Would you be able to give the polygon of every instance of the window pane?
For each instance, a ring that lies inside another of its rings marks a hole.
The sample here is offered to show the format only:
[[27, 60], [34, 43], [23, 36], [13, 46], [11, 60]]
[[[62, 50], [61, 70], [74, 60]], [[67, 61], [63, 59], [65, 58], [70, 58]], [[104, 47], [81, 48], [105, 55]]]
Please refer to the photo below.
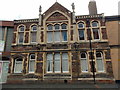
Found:
[[67, 29], [67, 25], [65, 24], [63, 24], [61, 25], [62, 29]]
[[84, 34], [84, 30], [79, 30], [79, 40], [84, 40], [85, 38]]
[[35, 25], [33, 26], [32, 27], [32, 31], [37, 31], [37, 26]]
[[47, 54], [47, 58], [46, 65], [46, 71], [48, 72], [52, 72], [53, 70], [52, 66], [53, 68], [53, 58], [52, 54]]
[[19, 33], [19, 43], [23, 43], [23, 39], [24, 33]]
[[19, 29], [19, 31], [23, 32], [24, 30], [24, 26], [20, 26]]
[[63, 72], [68, 72], [69, 70], [69, 69], [68, 66], [69, 68], [68, 61], [68, 54], [67, 53], [63, 53], [62, 56], [62, 68]]
[[47, 28], [49, 30], [53, 30], [53, 26], [52, 25], [48, 25]]
[[36, 42], [36, 32], [32, 32], [31, 35], [31, 42]]
[[88, 70], [88, 65], [87, 60], [86, 53], [81, 53], [81, 69], [83, 72], [87, 72]]
[[60, 54], [55, 54], [54, 67], [55, 72], [60, 72], [61, 71], [60, 66]]
[[104, 67], [103, 63], [102, 58], [100, 59], [95, 60], [97, 61], [97, 68], [98, 72], [100, 72], [104, 71]]
[[98, 27], [98, 22], [92, 22], [92, 27]]
[[84, 23], [79, 23], [78, 26], [80, 28], [84, 28]]
[[81, 69], [83, 72], [87, 72], [88, 70], [88, 64], [86, 59], [81, 59]]
[[35, 54], [31, 54], [30, 57], [30, 59], [35, 59]]
[[34, 72], [35, 70], [35, 60], [30, 60], [29, 65], [29, 72]]
[[58, 24], [55, 25], [55, 30], [59, 30], [60, 29], [60, 25]]
[[54, 41], [59, 41], [60, 43], [60, 32], [54, 32]]
[[17, 73], [22, 73], [22, 59], [16, 59], [15, 62], [14, 72]]
[[67, 31], [62, 31], [62, 41], [67, 41]]
[[53, 40], [52, 36], [53, 38], [53, 36], [52, 32], [47, 32], [47, 40], [48, 42], [52, 42]]
[[94, 39], [99, 39], [99, 34], [98, 29], [93, 29], [93, 35]]

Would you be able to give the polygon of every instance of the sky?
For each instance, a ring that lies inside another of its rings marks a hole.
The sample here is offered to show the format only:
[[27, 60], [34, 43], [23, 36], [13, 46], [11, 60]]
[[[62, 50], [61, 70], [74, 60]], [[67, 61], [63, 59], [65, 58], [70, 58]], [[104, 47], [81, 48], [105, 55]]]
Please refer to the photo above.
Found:
[[[0, 16], [0, 20], [12, 20], [25, 19], [29, 19], [38, 18], [39, 12], [39, 7], [41, 4], [42, 8], [42, 13], [44, 13], [48, 8], [49, 10], [49, 7], [53, 5], [56, 1], [56, 0], [1, 0], [0, 3], [1, 3], [0, 6], [0, 12], [1, 10]], [[95, 0], [97, 5], [98, 14], [104, 13], [106, 15], [104, 16], [118, 15], [118, 3], [120, 0]], [[89, 13], [88, 9], [88, 5], [90, 0], [57, 0], [57, 1], [58, 2], [69, 10], [72, 11], [72, 9], [71, 4], [74, 3], [75, 5], [75, 9], [76, 15], [88, 15]]]

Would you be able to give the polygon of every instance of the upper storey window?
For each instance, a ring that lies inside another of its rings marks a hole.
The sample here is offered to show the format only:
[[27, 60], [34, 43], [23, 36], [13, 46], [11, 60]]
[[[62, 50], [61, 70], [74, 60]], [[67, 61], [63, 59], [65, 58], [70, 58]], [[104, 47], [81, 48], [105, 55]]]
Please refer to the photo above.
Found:
[[57, 25], [54, 25], [55, 30], [59, 30], [60, 29], [60, 25], [59, 24], [55, 24]]
[[24, 32], [24, 26], [20, 26], [19, 28], [19, 32]]
[[47, 26], [47, 30], [53, 30], [53, 26], [51, 24]]
[[[47, 41], [48, 43], [52, 43], [55, 42], [53, 43], [58, 42], [66, 42], [67, 40], [67, 24], [59, 24], [51, 25], [51, 24], [47, 26]], [[54, 28], [53, 29], [53, 27], [54, 27]]]
[[24, 42], [24, 33], [25, 27], [23, 26], [19, 26], [18, 31], [18, 43], [21, 44]]
[[84, 28], [84, 23], [80, 22], [79, 24], [78, 22], [78, 28]]
[[31, 37], [30, 35], [31, 39], [30, 37], [31, 43], [36, 43], [37, 33], [37, 25], [33, 25], [32, 27], [31, 25]]
[[93, 21], [92, 23], [92, 27], [98, 27], [99, 25], [99, 23], [97, 21]]
[[85, 40], [85, 27], [83, 26], [85, 26], [83, 22], [79, 22], [78, 24], [78, 28], [79, 40]]
[[32, 26], [32, 31], [37, 31], [37, 26], [35, 25]]
[[67, 24], [62, 24], [61, 27], [63, 29], [67, 29]]

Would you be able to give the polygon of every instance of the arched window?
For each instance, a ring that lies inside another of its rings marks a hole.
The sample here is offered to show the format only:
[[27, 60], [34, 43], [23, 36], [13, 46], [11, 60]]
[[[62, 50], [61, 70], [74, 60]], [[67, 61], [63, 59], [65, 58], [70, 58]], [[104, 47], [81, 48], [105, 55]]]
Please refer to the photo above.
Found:
[[79, 36], [79, 40], [85, 40], [85, 30], [84, 23], [83, 22], [79, 22], [78, 25], [78, 30]]
[[35, 63], [36, 57], [35, 59], [35, 54], [31, 54], [30, 56], [29, 63], [29, 73], [34, 73], [35, 71]]
[[18, 29], [18, 43], [20, 44], [24, 43], [24, 35], [25, 27], [23, 26], [19, 26]]
[[57, 24], [56, 25], [55, 23], [54, 28], [51, 27], [53, 27], [50, 23], [47, 27], [48, 28], [47, 31], [47, 41], [48, 43], [55, 42], [53, 43], [58, 42], [66, 42], [67, 40], [67, 24], [61, 24], [63, 25]]
[[96, 52], [96, 57], [97, 69], [98, 72], [104, 72], [104, 67], [103, 58], [103, 54], [100, 52]]
[[25, 30], [24, 26], [19, 26], [19, 32], [24, 32], [24, 28]]
[[37, 31], [37, 25], [34, 25], [30, 28], [32, 28], [32, 31]]
[[22, 73], [22, 69], [23, 65], [22, 66], [23, 59], [21, 58], [17, 58], [15, 59], [14, 68], [14, 73]]
[[99, 25], [99, 23], [97, 21], [93, 21], [92, 23], [92, 27], [98, 27]]
[[87, 57], [86, 53], [81, 53], [80, 55], [81, 67], [81, 71], [84, 72], [88, 72], [88, 64]]
[[61, 29], [67, 29], [67, 24], [62, 24], [61, 27]]
[[55, 24], [54, 27], [55, 30], [59, 30], [60, 29], [60, 25], [59, 24]]
[[100, 31], [98, 27], [99, 25], [98, 21], [93, 21], [92, 23], [92, 27], [93, 39], [95, 40], [99, 40], [100, 38]]
[[48, 73], [52, 73], [53, 71], [53, 54], [47, 54], [47, 55], [46, 68], [46, 72]]
[[50, 23], [47, 27], [47, 30], [53, 30], [53, 27]]
[[84, 28], [84, 23], [83, 22], [79, 22], [78, 24], [78, 28]]
[[31, 38], [30, 36], [31, 43], [36, 43], [37, 35], [37, 25], [33, 25], [32, 27], [31, 25]]

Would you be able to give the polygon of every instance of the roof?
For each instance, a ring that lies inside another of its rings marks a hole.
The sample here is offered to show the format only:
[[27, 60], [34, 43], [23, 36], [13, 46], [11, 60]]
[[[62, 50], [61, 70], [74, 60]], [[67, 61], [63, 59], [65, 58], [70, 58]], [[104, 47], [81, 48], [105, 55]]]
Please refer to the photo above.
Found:
[[62, 12], [68, 14], [66, 15], [70, 16], [71, 11], [66, 8], [59, 3], [57, 2], [55, 2], [48, 10], [43, 13], [43, 14], [45, 18], [47, 14], [48, 16], [48, 14], [54, 12], [52, 11], [58, 10]]
[[105, 19], [108, 21], [120, 21], [120, 15], [117, 15], [113, 16], [105, 16]]
[[12, 21], [0, 21], [0, 26], [2, 26], [13, 27], [14, 26], [14, 22]]

